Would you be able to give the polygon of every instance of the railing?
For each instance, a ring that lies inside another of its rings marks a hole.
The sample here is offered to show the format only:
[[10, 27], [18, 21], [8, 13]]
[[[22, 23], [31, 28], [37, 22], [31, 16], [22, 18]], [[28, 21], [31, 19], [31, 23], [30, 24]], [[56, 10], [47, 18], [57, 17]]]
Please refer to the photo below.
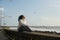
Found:
[[14, 40], [60, 40], [60, 35], [59, 34], [55, 34], [43, 33], [31, 32], [21, 32], [10, 30], [8, 30], [4, 29], [5, 32], [9, 39]]

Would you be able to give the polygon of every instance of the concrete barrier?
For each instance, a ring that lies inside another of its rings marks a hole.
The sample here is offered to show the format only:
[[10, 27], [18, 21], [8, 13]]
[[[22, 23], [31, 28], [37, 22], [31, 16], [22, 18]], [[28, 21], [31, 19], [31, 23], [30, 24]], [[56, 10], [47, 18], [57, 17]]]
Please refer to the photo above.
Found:
[[8, 37], [12, 40], [12, 39], [15, 40], [60, 40], [60, 35], [56, 34], [43, 33], [33, 32], [19, 32], [17, 31], [4, 29], [4, 30], [6, 34], [7, 36], [8, 34]]

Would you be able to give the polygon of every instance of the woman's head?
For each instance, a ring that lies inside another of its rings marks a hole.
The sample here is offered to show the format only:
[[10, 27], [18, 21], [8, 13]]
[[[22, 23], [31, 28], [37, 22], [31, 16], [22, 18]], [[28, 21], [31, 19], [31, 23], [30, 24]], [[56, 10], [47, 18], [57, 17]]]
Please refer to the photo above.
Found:
[[21, 19], [25, 19], [25, 16], [24, 15], [20, 15], [18, 19], [18, 21]]

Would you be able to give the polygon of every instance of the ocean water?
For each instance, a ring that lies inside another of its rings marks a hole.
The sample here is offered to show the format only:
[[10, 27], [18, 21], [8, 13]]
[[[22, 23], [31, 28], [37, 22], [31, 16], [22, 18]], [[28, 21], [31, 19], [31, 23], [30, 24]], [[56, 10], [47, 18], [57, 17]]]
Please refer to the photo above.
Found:
[[[28, 27], [33, 31], [49, 31], [52, 32], [50, 31], [60, 33], [60, 26], [30, 26], [32, 27]], [[15, 30], [13, 29], [17, 30], [19, 28], [17, 27], [10, 27], [10, 29]]]

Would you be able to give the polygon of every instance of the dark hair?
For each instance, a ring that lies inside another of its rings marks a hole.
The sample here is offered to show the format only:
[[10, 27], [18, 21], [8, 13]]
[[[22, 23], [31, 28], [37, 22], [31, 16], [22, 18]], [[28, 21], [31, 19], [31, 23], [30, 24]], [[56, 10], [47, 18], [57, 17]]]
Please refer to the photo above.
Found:
[[20, 15], [18, 18], [18, 22], [20, 19], [23, 19], [24, 15]]

